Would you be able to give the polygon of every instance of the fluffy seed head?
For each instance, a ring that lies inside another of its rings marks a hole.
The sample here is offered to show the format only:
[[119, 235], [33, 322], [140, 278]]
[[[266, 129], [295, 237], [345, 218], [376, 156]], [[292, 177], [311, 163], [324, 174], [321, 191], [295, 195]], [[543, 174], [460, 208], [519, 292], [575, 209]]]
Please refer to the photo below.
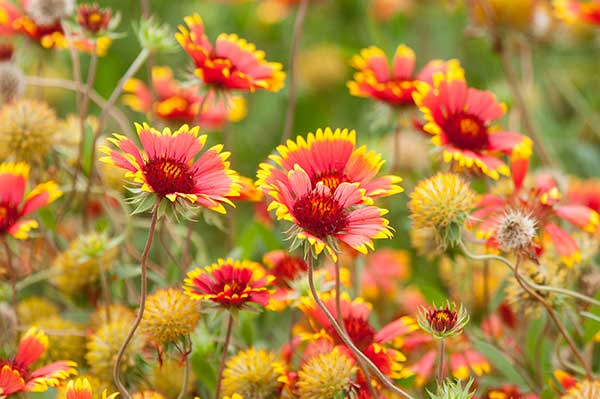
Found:
[[352, 378], [355, 372], [354, 360], [339, 351], [339, 350], [335, 349], [328, 353], [317, 354], [306, 362], [299, 371], [296, 386], [299, 397], [303, 399], [330, 399], [335, 397], [341, 393], [345, 394], [349, 391], [352, 385]]
[[23, 74], [20, 68], [10, 62], [0, 62], [0, 104], [5, 104], [22, 95], [25, 86], [25, 82]]
[[232, 358], [227, 361], [223, 376], [223, 394], [226, 396], [231, 396], [237, 393], [245, 399], [267, 399], [274, 398], [282, 385], [278, 380], [284, 373], [282, 362], [275, 353], [262, 349], [257, 349], [252, 348], [240, 352]]
[[25, 4], [25, 10], [35, 23], [42, 26], [46, 26], [55, 24], [61, 19], [66, 17], [72, 14], [74, 9], [74, 0], [28, 0]]
[[[556, 263], [543, 260], [539, 265], [529, 262], [524, 262], [520, 270], [524, 277], [539, 285], [563, 288], [565, 287], [567, 277], [565, 268]], [[506, 289], [507, 301], [512, 305], [516, 307], [516, 311], [522, 312], [526, 315], [538, 316], [544, 309], [539, 301], [522, 288], [520, 284], [514, 279], [510, 279]], [[565, 304], [562, 297], [551, 291], [536, 291], [538, 295], [542, 296], [551, 306], [558, 308]]]
[[596, 380], [584, 380], [578, 383], [573, 387], [568, 390], [560, 399], [585, 399], [600, 398], [600, 380], [594, 379]]
[[157, 291], [146, 299], [146, 310], [144, 314], [141, 326], [141, 331], [146, 334], [151, 341], [158, 344], [175, 341], [179, 338], [190, 334], [196, 326], [200, 316], [197, 310], [195, 301], [178, 289], [170, 288]]
[[503, 250], [512, 252], [525, 250], [531, 246], [536, 235], [536, 220], [531, 216], [519, 210], [512, 209], [507, 211], [500, 221], [496, 233], [496, 238], [498, 242]]

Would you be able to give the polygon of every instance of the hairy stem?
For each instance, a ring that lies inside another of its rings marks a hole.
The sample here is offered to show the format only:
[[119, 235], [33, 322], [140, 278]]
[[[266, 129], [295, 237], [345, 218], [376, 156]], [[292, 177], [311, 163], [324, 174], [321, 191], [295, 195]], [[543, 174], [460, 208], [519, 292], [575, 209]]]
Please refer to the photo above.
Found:
[[440, 341], [439, 354], [439, 358], [437, 374], [437, 377], [438, 393], [443, 383], [444, 378], [443, 373], [444, 375], [444, 370], [445, 348], [445, 342], [444, 338], [441, 338]]
[[233, 314], [230, 312], [228, 316], [227, 327], [224, 345], [223, 346], [223, 351], [220, 363], [217, 379], [217, 383], [215, 391], [215, 399], [220, 399], [221, 394], [222, 378], [224, 370], [227, 357], [228, 350], [231, 338], [232, 332], [233, 323], [234, 321]]

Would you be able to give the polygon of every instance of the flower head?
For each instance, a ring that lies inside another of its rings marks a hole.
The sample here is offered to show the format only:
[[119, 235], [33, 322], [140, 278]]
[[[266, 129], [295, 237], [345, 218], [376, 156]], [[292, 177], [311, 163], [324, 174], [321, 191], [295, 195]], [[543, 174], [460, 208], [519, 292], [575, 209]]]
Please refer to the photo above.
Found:
[[593, 380], [583, 380], [579, 382], [573, 387], [569, 389], [566, 393], [561, 396], [561, 399], [588, 399], [600, 397], [600, 380], [595, 379]]
[[144, 312], [141, 329], [148, 337], [152, 341], [156, 344], [176, 341], [178, 338], [189, 335], [195, 328], [200, 317], [200, 315], [196, 307], [196, 303], [193, 301], [179, 289], [170, 288], [168, 289], [162, 289], [149, 296], [146, 301], [146, 311]]
[[419, 182], [410, 196], [408, 207], [411, 212], [410, 216], [413, 222], [413, 229], [435, 229], [444, 244], [449, 243], [454, 244], [460, 237], [460, 229], [467, 219], [475, 204], [476, 196], [467, 183], [456, 174], [440, 172], [432, 177]]
[[[72, 360], [78, 363], [82, 363], [85, 352], [85, 337], [81, 334], [85, 331], [83, 325], [64, 318], [59, 315], [44, 315], [33, 323], [37, 328], [48, 335], [48, 348], [41, 358], [44, 361], [56, 361], [65, 358]], [[53, 335], [52, 332], [60, 331], [60, 335]]]
[[416, 89], [416, 81], [431, 82], [433, 71], [445, 71], [449, 64], [458, 65], [456, 60], [445, 62], [438, 60], [430, 61], [415, 77], [415, 52], [409, 47], [401, 43], [397, 48], [393, 58], [391, 70], [385, 53], [380, 49], [373, 46], [362, 49], [359, 55], [355, 55], [352, 59], [352, 65], [357, 71], [354, 75], [353, 80], [347, 83], [351, 95], [362, 97], [369, 97], [395, 106], [414, 105], [412, 94]]
[[168, 121], [178, 121], [186, 123], [197, 123], [204, 129], [217, 129], [223, 126], [229, 121], [235, 122], [241, 120], [246, 114], [245, 101], [241, 96], [222, 95], [217, 98], [214, 92], [210, 92], [200, 95], [198, 86], [184, 86], [174, 79], [172, 70], [168, 67], [156, 66], [152, 70], [152, 87], [156, 96], [155, 100], [150, 88], [142, 81], [138, 79], [131, 79], [126, 82], [124, 90], [128, 94], [123, 97], [123, 102], [135, 111], [155, 114], [158, 118]]
[[25, 86], [25, 79], [21, 70], [21, 69], [11, 62], [0, 62], [0, 105], [7, 103], [12, 101], [23, 93]]
[[74, 4], [74, 0], [27, 0], [24, 4], [25, 10], [30, 17], [39, 25], [44, 26], [52, 25], [61, 19], [73, 14]]
[[498, 388], [492, 388], [487, 390], [487, 391], [481, 399], [540, 399], [536, 394], [528, 394], [522, 393], [518, 387], [513, 385], [506, 384]]
[[397, 295], [397, 286], [400, 281], [406, 281], [410, 275], [410, 259], [409, 254], [405, 251], [386, 248], [382, 248], [368, 255], [366, 259], [366, 263], [360, 277], [362, 290], [366, 299], [373, 299], [393, 297]]
[[[152, 371], [146, 376], [150, 386], [154, 389], [162, 394], [167, 398], [177, 397], [180, 392], [186, 378], [185, 361], [182, 365], [181, 359], [180, 361], [181, 356], [177, 354], [172, 354], [174, 355], [163, 358], [161, 362], [157, 362], [152, 368]], [[194, 374], [190, 372], [189, 379], [188, 393], [189, 393], [195, 390], [195, 383], [196, 379]]]
[[39, 318], [50, 317], [58, 314], [59, 310], [57, 306], [44, 297], [33, 296], [22, 300], [18, 304], [16, 308], [20, 323], [23, 325], [32, 325], [36, 323]]
[[470, 399], [475, 395], [475, 390], [471, 391], [471, 387], [473, 383], [474, 379], [470, 379], [463, 387], [461, 380], [457, 378], [457, 380], [453, 382], [448, 380], [443, 381], [442, 385], [439, 387], [439, 391], [435, 394], [428, 391], [428, 393], [431, 399]]
[[[79, 379], [78, 379], [69, 381], [69, 382], [66, 388], [65, 395], [65, 399], [91, 399], [94, 397], [93, 394], [92, 386], [87, 378]], [[117, 397], [119, 393], [114, 393], [107, 396], [107, 392], [105, 389], [102, 394], [102, 399], [113, 399]]]
[[263, 258], [263, 264], [268, 267], [268, 272], [274, 276], [273, 284], [281, 287], [290, 288], [292, 282], [299, 276], [307, 271], [307, 263], [301, 258], [290, 255], [287, 251], [281, 250], [274, 250], [265, 254]]
[[285, 76], [281, 64], [265, 61], [265, 52], [256, 50], [255, 45], [240, 38], [235, 34], [220, 34], [217, 38], [214, 48], [210, 43], [204, 31], [204, 26], [200, 16], [195, 14], [184, 18], [187, 28], [179, 25], [179, 31], [176, 35], [176, 39], [193, 60], [196, 66], [195, 74], [207, 84], [222, 89], [228, 89], [248, 91], [253, 91], [259, 89], [273, 91], [277, 91], [282, 88]]
[[243, 398], [256, 399], [267, 399], [275, 397], [279, 392], [282, 386], [280, 380], [284, 373], [284, 368], [282, 362], [275, 353], [262, 349], [251, 348], [240, 352], [227, 361], [225, 369], [223, 373], [223, 394], [227, 396], [237, 394], [241, 395]]
[[514, 159], [528, 159], [532, 151], [532, 141], [528, 137], [515, 133], [496, 130], [491, 124], [505, 113], [505, 106], [497, 102], [493, 93], [468, 87], [462, 75], [462, 70], [458, 71], [454, 68], [449, 68], [445, 74], [435, 74], [433, 85], [422, 83], [418, 85], [418, 89], [413, 95], [415, 102], [423, 114], [426, 121], [423, 129], [432, 136], [432, 142], [443, 149], [444, 162], [455, 162], [459, 168], [474, 168], [494, 179], [498, 179], [500, 175], [510, 175], [509, 167], [497, 155], [504, 154]]
[[496, 238], [501, 248], [506, 251], [514, 251], [518, 252], [529, 249], [533, 244], [533, 241], [537, 234], [536, 229], [536, 221], [529, 215], [525, 214], [519, 210], [515, 210], [509, 209], [499, 221], [496, 233]]
[[583, 1], [577, 0], [554, 0], [553, 3], [556, 17], [568, 23], [575, 23], [580, 22], [593, 25], [600, 25], [600, 0], [587, 0]]
[[328, 353], [319, 353], [309, 359], [302, 366], [298, 374], [298, 379], [295, 385], [300, 397], [304, 399], [328, 399], [336, 397], [341, 394], [341, 397], [346, 397], [353, 386], [353, 377], [356, 371], [355, 360], [342, 351], [335, 348]]
[[76, 14], [79, 26], [88, 32], [95, 35], [102, 31], [106, 31], [109, 27], [112, 16], [112, 10], [109, 8], [100, 8], [96, 2], [92, 4], [80, 4], [77, 9]]
[[262, 306], [267, 306], [271, 294], [267, 286], [275, 279], [267, 273], [259, 263], [245, 260], [241, 261], [229, 259], [225, 260], [219, 258], [218, 262], [204, 268], [198, 268], [188, 273], [185, 280], [184, 291], [191, 299], [209, 301], [219, 306], [229, 309], [238, 309], [243, 308], [253, 303]]
[[0, 359], [0, 395], [9, 396], [12, 394], [22, 392], [44, 392], [50, 387], [56, 387], [72, 375], [76, 375], [76, 363], [69, 361], [59, 361], [45, 365], [35, 370], [31, 370], [31, 366], [43, 355], [48, 346], [48, 337], [42, 332], [32, 326], [23, 336], [20, 341], [15, 358], [9, 359]]
[[110, 140], [120, 151], [105, 147], [101, 148], [107, 156], [100, 159], [105, 162], [112, 163], [128, 171], [126, 177], [132, 179], [134, 183], [140, 185], [140, 193], [154, 193], [161, 198], [165, 197], [172, 202], [185, 200], [192, 204], [196, 204], [221, 213], [226, 213], [223, 203], [234, 205], [228, 198], [239, 194], [238, 174], [229, 168], [228, 152], [222, 152], [222, 145], [215, 145], [196, 158], [205, 145], [207, 139], [206, 135], [198, 136], [198, 127], [190, 128], [185, 124], [173, 133], [168, 127], [161, 132], [146, 125], [135, 124], [144, 151], [139, 150], [132, 141], [124, 136], [116, 134]]
[[417, 318], [418, 323], [421, 328], [436, 338], [441, 339], [461, 334], [464, 327], [469, 322], [469, 315], [462, 305], [457, 309], [455, 305], [450, 306], [448, 302], [444, 308], [438, 308], [434, 305], [433, 307], [428, 309], [422, 308]]
[[30, 230], [38, 227], [38, 223], [34, 220], [24, 218], [43, 206], [52, 202], [62, 195], [56, 183], [49, 181], [38, 185], [25, 196], [25, 188], [29, 174], [30, 166], [22, 162], [14, 163], [0, 163], [0, 235], [8, 234], [18, 239], [26, 239]]

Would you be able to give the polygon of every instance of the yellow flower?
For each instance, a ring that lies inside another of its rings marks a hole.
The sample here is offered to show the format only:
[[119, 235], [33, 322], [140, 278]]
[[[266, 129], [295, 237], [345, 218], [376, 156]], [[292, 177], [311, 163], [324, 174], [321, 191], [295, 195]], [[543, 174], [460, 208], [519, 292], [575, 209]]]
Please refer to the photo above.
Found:
[[49, 362], [58, 361], [67, 358], [81, 364], [85, 351], [85, 344], [84, 329], [82, 325], [69, 320], [65, 319], [58, 315], [51, 315], [51, 316], [34, 320], [34, 324], [48, 336], [49, 346], [47, 350], [42, 357], [42, 359]]
[[[174, 358], [167, 358], [163, 360], [162, 365], [157, 363], [153, 366], [152, 370], [147, 376], [149, 387], [164, 395], [168, 398], [176, 398], [178, 395], [183, 385], [185, 367], [181, 362]], [[190, 379], [188, 386], [188, 393], [193, 391], [194, 385], [195, 377], [191, 372]]]
[[170, 288], [157, 291], [146, 299], [146, 310], [144, 313], [141, 327], [141, 331], [147, 335], [149, 339], [157, 344], [176, 341], [179, 338], [190, 334], [195, 328], [200, 317], [195, 301], [178, 289]]
[[42, 297], [34, 296], [27, 298], [20, 301], [17, 306], [17, 311], [19, 322], [23, 325], [31, 325], [36, 324], [39, 319], [46, 317], [50, 317], [58, 314], [58, 307], [47, 299]]
[[279, 390], [281, 384], [278, 379], [284, 375], [283, 364], [276, 354], [267, 350], [251, 348], [240, 352], [226, 363], [226, 367], [223, 374], [223, 380], [222, 384], [223, 394], [234, 398], [241, 395], [244, 399], [266, 399], [273, 398]]
[[148, 390], [147, 391], [137, 392], [139, 393], [134, 393], [132, 396], [133, 399], [166, 399], [164, 396], [157, 392]]
[[102, 327], [103, 325], [108, 323], [109, 319], [107, 313], [110, 315], [110, 320], [124, 320], [132, 322], [135, 318], [135, 313], [129, 308], [123, 305], [119, 304], [113, 304], [108, 307], [108, 312], [105, 306], [100, 306], [90, 317], [88, 325], [91, 330], [95, 331]]
[[579, 382], [573, 387], [568, 390], [560, 399], [589, 399], [600, 398], [600, 380], [595, 379], [593, 380], [584, 380]]
[[333, 351], [316, 355], [310, 359], [303, 365], [298, 374], [298, 380], [296, 384], [297, 391], [301, 399], [331, 399], [341, 392], [346, 393], [351, 387], [352, 378], [355, 372], [354, 361], [347, 356], [334, 349]]
[[67, 385], [59, 388], [55, 399], [113, 399], [117, 397], [118, 393], [107, 394], [107, 390], [105, 389], [101, 391], [101, 387], [112, 385], [101, 381], [95, 377], [90, 375], [83, 375], [78, 378], [70, 381]]

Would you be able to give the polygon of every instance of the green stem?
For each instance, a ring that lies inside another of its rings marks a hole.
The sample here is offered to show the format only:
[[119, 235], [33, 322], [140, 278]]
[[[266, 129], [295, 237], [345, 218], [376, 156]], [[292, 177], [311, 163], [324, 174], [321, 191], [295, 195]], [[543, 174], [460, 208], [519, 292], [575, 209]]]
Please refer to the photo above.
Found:
[[215, 391], [215, 399], [220, 399], [221, 395], [222, 379], [226, 361], [227, 357], [228, 350], [231, 338], [234, 319], [233, 318], [233, 314], [230, 312], [228, 317], [226, 334], [223, 349], [223, 351], [220, 363], [217, 379], [217, 383]]

